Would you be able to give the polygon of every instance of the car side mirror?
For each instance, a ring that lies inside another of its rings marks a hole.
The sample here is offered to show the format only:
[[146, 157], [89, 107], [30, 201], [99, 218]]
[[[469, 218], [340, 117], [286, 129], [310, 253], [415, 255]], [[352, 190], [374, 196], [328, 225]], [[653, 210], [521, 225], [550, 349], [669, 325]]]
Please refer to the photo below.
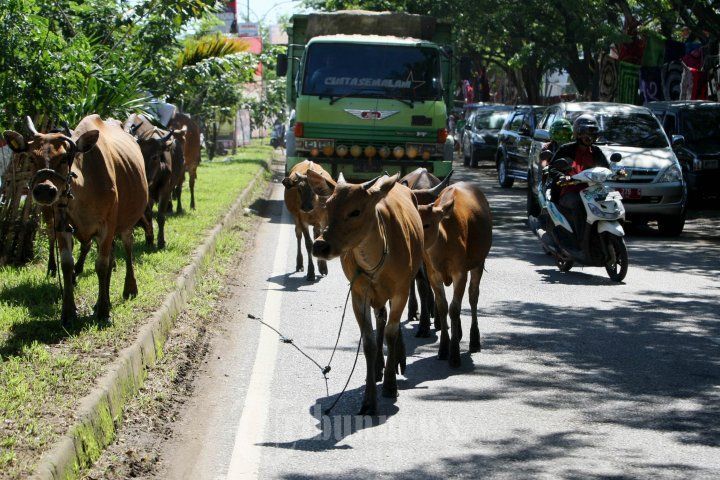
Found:
[[278, 76], [284, 76], [287, 74], [288, 66], [288, 59], [287, 54], [281, 53], [277, 55], [276, 68], [276, 72]]
[[548, 130], [544, 129], [537, 129], [534, 133], [534, 139], [538, 141], [547, 142], [551, 141], [550, 140], [550, 135]]
[[617, 163], [621, 161], [622, 160], [622, 156], [621, 154], [616, 152], [617, 153], [613, 153], [610, 157], [610, 161], [614, 163]]
[[683, 135], [672, 135], [671, 142], [672, 147], [674, 148], [681, 147], [685, 145], [685, 139]]
[[526, 136], [530, 136], [531, 134], [531, 132], [530, 127], [526, 125], [522, 125], [518, 131], [520, 135]]

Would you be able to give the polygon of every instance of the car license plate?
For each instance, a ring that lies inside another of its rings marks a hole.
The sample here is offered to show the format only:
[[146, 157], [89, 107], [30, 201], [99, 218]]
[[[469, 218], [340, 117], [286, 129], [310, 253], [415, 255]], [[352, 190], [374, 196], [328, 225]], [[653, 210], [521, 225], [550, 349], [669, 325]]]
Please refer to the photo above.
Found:
[[712, 160], [705, 160], [703, 163], [703, 168], [706, 169], [717, 169], [718, 167], [718, 162], [717, 158]]
[[641, 193], [640, 189], [636, 188], [618, 188], [617, 190], [621, 195], [623, 199], [629, 200], [640, 199], [641, 197]]

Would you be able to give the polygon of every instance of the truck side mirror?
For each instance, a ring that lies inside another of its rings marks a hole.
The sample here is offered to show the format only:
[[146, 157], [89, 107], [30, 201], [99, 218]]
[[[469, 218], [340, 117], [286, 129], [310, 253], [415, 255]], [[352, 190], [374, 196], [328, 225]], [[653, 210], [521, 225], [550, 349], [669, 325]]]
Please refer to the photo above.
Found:
[[471, 79], [471, 62], [470, 57], [464, 56], [460, 58], [459, 67], [460, 78], [464, 80], [465, 79]]
[[288, 66], [288, 59], [287, 54], [281, 53], [277, 55], [276, 68], [276, 72], [278, 76], [284, 76], [287, 74]]
[[685, 139], [683, 135], [672, 135], [671, 144], [673, 148], [681, 147], [685, 145]]

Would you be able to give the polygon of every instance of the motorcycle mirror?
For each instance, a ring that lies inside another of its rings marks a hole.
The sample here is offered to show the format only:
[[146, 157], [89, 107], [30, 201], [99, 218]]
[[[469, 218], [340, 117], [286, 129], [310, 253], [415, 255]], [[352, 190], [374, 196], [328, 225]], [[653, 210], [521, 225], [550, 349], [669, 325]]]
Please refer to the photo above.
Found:
[[620, 162], [622, 160], [622, 156], [621, 154], [616, 152], [617, 153], [613, 153], [610, 158], [610, 161], [614, 163]]

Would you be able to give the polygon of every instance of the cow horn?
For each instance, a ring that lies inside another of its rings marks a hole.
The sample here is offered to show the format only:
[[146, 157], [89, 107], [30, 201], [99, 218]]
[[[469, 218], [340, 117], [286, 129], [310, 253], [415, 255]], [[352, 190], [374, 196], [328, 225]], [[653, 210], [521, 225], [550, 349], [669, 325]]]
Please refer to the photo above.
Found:
[[362, 188], [367, 191], [368, 190], [383, 176], [381, 175], [382, 176], [378, 176], [373, 179], [366, 182], [362, 184]]
[[167, 133], [167, 135], [162, 138], [162, 141], [165, 142], [169, 140], [172, 136], [173, 135], [173, 131], [171, 129], [171, 131]]
[[32, 120], [30, 116], [27, 116], [26, 118], [27, 120], [28, 128], [33, 135], [39, 135], [38, 131], [36, 129]]
[[136, 124], [132, 124], [129, 129], [129, 133], [134, 136], [136, 135], [137, 131], [142, 124], [143, 123], [142, 120], [140, 122]]
[[443, 190], [449, 185], [451, 176], [454, 171], [455, 170], [451, 170], [451, 172], [437, 185], [429, 190], [429, 191], [434, 197], [438, 197], [442, 191]]
[[338, 176], [337, 184], [343, 184], [347, 183], [342, 172], [340, 172]]
[[67, 137], [70, 137], [72, 134], [71, 130], [67, 121], [62, 121], [61, 124], [63, 128], [64, 132]]

